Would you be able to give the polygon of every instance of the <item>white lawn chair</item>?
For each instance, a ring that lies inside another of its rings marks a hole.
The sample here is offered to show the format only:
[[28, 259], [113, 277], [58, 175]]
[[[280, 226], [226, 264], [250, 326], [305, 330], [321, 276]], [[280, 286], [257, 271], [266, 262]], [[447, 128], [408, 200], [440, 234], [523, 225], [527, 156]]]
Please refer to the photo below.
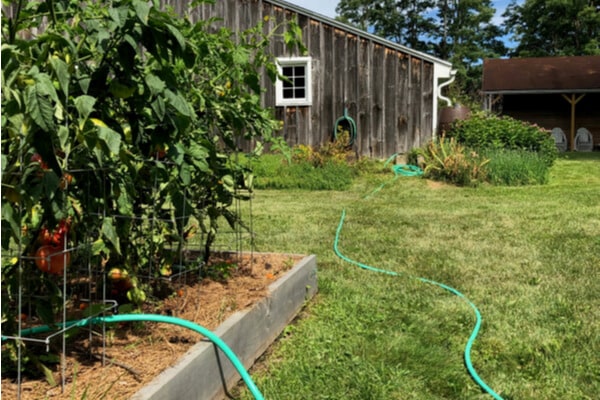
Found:
[[554, 139], [556, 146], [559, 151], [563, 152], [567, 150], [567, 141], [566, 136], [564, 132], [561, 128], [557, 127], [556, 127], [552, 129], [552, 136]]
[[575, 150], [578, 151], [587, 152], [592, 151], [593, 147], [593, 138], [589, 130], [581, 126], [577, 131], [575, 139]]

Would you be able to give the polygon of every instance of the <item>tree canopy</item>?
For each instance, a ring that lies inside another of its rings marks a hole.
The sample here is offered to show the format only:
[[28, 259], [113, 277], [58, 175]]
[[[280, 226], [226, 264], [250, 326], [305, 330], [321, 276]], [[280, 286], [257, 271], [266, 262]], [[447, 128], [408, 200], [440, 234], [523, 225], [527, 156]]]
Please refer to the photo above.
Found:
[[506, 19], [504, 25], [507, 31], [519, 45], [509, 54], [514, 57], [565, 56], [590, 55], [600, 54], [600, 1], [596, 0], [527, 0], [522, 4], [517, 4], [514, 0], [503, 15]]

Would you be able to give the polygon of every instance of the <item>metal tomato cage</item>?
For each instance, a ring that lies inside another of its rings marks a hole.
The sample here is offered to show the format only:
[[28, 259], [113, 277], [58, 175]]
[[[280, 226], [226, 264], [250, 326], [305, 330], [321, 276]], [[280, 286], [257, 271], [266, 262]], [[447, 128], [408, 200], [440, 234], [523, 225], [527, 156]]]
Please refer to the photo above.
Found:
[[[24, 346], [43, 346], [46, 353], [58, 348], [60, 361], [61, 388], [64, 394], [67, 374], [66, 357], [69, 344], [67, 337], [75, 328], [87, 333], [88, 352], [90, 357], [101, 361], [103, 366], [110, 362], [106, 354], [107, 336], [107, 327], [105, 323], [90, 325], [68, 323], [74, 319], [93, 319], [130, 311], [126, 296], [117, 299], [109, 291], [111, 284], [107, 276], [106, 262], [99, 261], [94, 254], [99, 238], [91, 236], [83, 226], [78, 226], [75, 231], [65, 232], [59, 252], [42, 258], [26, 252], [28, 232], [18, 229], [18, 233], [9, 250], [2, 252], [2, 266], [13, 269], [15, 279], [8, 284], [3, 281], [3, 297], [10, 299], [7, 309], [17, 316], [15, 331], [3, 330], [2, 343], [14, 342], [16, 350], [16, 379], [18, 398], [21, 399], [24, 362]], [[173, 216], [173, 209], [165, 210], [154, 207], [149, 215], [110, 214], [107, 205], [111, 200], [106, 191], [109, 175], [115, 171], [110, 168], [96, 169], [64, 169], [65, 173], [72, 175], [74, 183], [61, 189], [67, 197], [76, 190], [83, 199], [80, 205], [83, 214], [78, 217], [83, 221], [94, 221], [104, 229], [111, 230], [112, 223], [104, 225], [104, 221], [125, 221], [134, 229], [146, 232], [150, 243], [149, 254], [157, 250], [158, 246], [152, 238], [153, 232], [158, 229], [171, 229], [179, 234], [172, 246], [166, 245], [160, 249], [175, 253], [170, 274], [164, 276], [159, 270], [163, 267], [150, 255], [145, 267], [146, 274], [137, 275], [141, 286], [148, 287], [163, 284], [172, 286], [175, 292], [203, 274], [204, 262], [185, 258], [190, 254], [202, 254], [203, 250], [200, 244], [204, 242], [206, 233], [201, 230], [197, 233], [197, 239], [189, 241], [184, 238], [182, 229], [175, 229], [191, 216], [191, 210], [186, 210], [187, 193], [182, 193], [181, 215]], [[214, 246], [231, 252], [234, 259], [239, 262], [246, 247], [252, 256], [254, 249], [252, 206], [252, 194], [249, 190], [235, 187], [233, 207], [237, 215], [249, 223], [249, 231], [241, 223], [224, 224]], [[57, 329], [38, 335], [23, 335], [24, 331], [29, 332], [49, 323], [37, 317], [43, 313], [46, 320], [51, 318]], [[18, 221], [22, 221], [27, 211], [25, 205], [19, 202], [10, 206]], [[36, 263], [43, 264], [50, 268], [51, 263], [59, 261], [62, 272], [43, 271], [41, 275], [37, 272]], [[24, 165], [22, 161], [18, 171], [2, 177], [19, 181], [24, 175]], [[57, 313], [43, 307], [50, 304], [52, 295], [61, 298]], [[151, 192], [152, 197], [159, 195], [159, 182], [155, 175]], [[100, 188], [91, 186], [91, 176], [100, 176], [103, 183]], [[2, 235], [10, 234], [9, 229], [14, 229], [2, 222]], [[158, 157], [144, 161], [149, 166], [159, 162]], [[19, 145], [21, 152], [17, 158], [24, 160], [23, 146]], [[169, 161], [160, 161], [168, 168]], [[40, 282], [44, 285], [41, 290], [37, 286]], [[127, 369], [127, 364], [120, 364]]]

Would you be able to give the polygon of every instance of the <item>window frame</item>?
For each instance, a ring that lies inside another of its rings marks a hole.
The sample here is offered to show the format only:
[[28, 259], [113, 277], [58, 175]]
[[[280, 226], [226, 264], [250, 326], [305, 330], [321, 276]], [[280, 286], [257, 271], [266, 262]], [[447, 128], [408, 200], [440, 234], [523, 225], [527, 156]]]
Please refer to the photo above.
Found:
[[277, 63], [278, 73], [283, 76], [283, 68], [288, 67], [303, 66], [305, 69], [305, 83], [304, 87], [305, 91], [305, 96], [302, 98], [284, 98], [283, 93], [283, 81], [278, 78], [275, 85], [276, 99], [276, 106], [312, 106], [312, 57], [287, 57], [285, 58], [277, 58]]

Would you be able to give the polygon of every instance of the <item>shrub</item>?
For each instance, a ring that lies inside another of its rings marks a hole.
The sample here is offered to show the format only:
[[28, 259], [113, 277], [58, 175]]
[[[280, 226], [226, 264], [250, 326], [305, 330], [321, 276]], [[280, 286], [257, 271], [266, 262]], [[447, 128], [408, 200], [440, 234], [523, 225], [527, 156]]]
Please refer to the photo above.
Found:
[[411, 151], [408, 156], [408, 160], [409, 164], [417, 165], [423, 169], [424, 173], [424, 177], [436, 180], [446, 181], [463, 186], [475, 186], [484, 181], [485, 181], [485, 171], [484, 167], [489, 160], [485, 159], [480, 155], [474, 151], [470, 151], [465, 147], [457, 142], [453, 137], [449, 139], [443, 136], [438, 140], [433, 140], [427, 143], [424, 147]]
[[522, 150], [537, 152], [546, 165], [550, 167], [558, 155], [554, 141], [549, 132], [536, 125], [514, 119], [507, 116], [498, 117], [484, 112], [476, 112], [468, 119], [454, 123], [451, 129], [447, 132], [447, 136], [455, 138], [457, 142], [467, 147], [479, 150], [489, 148], [499, 149]]

